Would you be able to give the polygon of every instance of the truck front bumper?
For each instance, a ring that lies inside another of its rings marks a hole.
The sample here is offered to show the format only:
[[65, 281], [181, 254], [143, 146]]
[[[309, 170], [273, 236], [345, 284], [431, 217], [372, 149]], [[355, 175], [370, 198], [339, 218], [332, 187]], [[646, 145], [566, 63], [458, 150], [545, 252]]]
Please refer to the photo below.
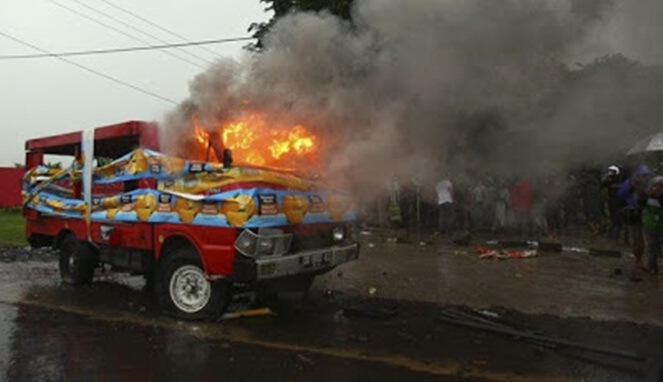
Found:
[[358, 259], [359, 251], [359, 242], [347, 245], [337, 246], [299, 252], [294, 254], [279, 256], [272, 256], [255, 259], [257, 280], [264, 280], [310, 273], [323, 273], [328, 271], [341, 264]]

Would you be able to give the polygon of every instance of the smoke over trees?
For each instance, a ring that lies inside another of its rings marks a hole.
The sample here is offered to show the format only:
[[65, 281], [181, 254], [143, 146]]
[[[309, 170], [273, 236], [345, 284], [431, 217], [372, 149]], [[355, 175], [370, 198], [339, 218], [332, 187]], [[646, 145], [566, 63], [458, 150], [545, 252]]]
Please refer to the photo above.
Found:
[[350, 21], [352, 5], [354, 0], [260, 0], [260, 2], [268, 4], [266, 9], [274, 12], [272, 19], [264, 23], [253, 23], [249, 28], [249, 32], [254, 32], [254, 37], [259, 40], [249, 48], [260, 50], [263, 46], [262, 39], [276, 23], [281, 18], [291, 13], [298, 12], [317, 12], [326, 11], [336, 16]]
[[[659, 129], [663, 114], [659, 106], [663, 100], [663, 70], [658, 63], [663, 43], [657, 22], [646, 26], [632, 7], [645, 7], [649, 13], [663, 16], [663, 5], [653, 0], [638, 2], [595, 0], [470, 0], [461, 2], [448, 0], [394, 1], [356, 0], [350, 9], [352, 22], [327, 12], [284, 12], [261, 38], [261, 53], [249, 52], [239, 61], [221, 60], [192, 80], [190, 98], [166, 117], [167, 147], [177, 147], [189, 130], [192, 112], [210, 127], [257, 109], [275, 120], [306, 124], [322, 137], [327, 156], [325, 172], [350, 187], [369, 193], [393, 175], [409, 178], [413, 176], [433, 182], [444, 172], [458, 177], [499, 174], [535, 176], [563, 170], [578, 163], [613, 159], [639, 138]], [[613, 39], [621, 30], [625, 31], [618, 45]], [[632, 25], [638, 25], [638, 34], [627, 32]], [[641, 39], [631, 45], [628, 35]], [[631, 55], [621, 55], [622, 47]]]

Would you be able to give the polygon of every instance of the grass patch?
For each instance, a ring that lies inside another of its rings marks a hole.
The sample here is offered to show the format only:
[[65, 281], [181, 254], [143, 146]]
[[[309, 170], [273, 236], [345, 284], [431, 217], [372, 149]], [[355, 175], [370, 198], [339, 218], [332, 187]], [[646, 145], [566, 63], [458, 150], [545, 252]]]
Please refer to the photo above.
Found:
[[24, 246], [28, 244], [25, 238], [25, 220], [19, 209], [11, 209], [7, 210], [0, 210], [0, 245], [15, 245]]

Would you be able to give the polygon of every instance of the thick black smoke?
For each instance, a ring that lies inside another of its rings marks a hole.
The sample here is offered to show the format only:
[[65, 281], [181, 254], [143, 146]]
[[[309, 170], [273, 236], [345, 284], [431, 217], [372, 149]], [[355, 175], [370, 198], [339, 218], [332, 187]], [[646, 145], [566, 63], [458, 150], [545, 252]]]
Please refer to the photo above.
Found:
[[[562, 0], [392, 0], [356, 0], [352, 24], [325, 13], [300, 13], [281, 18], [265, 39], [265, 49], [260, 53], [248, 53], [239, 61], [221, 60], [191, 81], [189, 99], [166, 117], [167, 146], [176, 147], [189, 130], [192, 112], [206, 125], [213, 126], [257, 110], [275, 121], [306, 124], [323, 137], [327, 155], [325, 173], [352, 188], [370, 195], [394, 175], [407, 179], [414, 176], [433, 184], [442, 176], [473, 177], [495, 174], [535, 176], [565, 169], [588, 160], [598, 161], [614, 157], [639, 137], [657, 128], [656, 121], [663, 120], [658, 106], [663, 100], [662, 69], [638, 64], [635, 59], [653, 65], [663, 58], [659, 18], [641, 15], [663, 14], [663, 3], [656, 1]], [[604, 55], [625, 52], [629, 57]], [[637, 33], [628, 28], [638, 25]]]

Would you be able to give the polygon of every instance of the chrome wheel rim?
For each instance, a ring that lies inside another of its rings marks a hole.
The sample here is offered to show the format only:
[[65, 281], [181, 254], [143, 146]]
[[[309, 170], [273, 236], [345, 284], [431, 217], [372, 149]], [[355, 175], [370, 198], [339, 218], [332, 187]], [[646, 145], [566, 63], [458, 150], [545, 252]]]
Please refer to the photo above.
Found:
[[171, 277], [169, 289], [171, 299], [175, 306], [180, 310], [187, 313], [195, 313], [203, 309], [209, 301], [211, 296], [211, 284], [205, 277], [203, 272], [199, 267], [192, 265], [184, 265], [175, 270]]

